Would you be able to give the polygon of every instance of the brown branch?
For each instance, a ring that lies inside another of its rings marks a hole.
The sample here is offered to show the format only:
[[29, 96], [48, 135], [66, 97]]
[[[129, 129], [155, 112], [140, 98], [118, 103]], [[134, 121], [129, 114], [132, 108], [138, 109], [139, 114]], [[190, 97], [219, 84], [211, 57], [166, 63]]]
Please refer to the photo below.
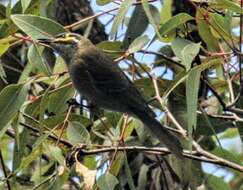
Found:
[[[103, 153], [121, 151], [135, 151], [144, 152], [150, 154], [157, 154], [165, 156], [166, 155], [171, 154], [171, 153], [167, 148], [157, 147], [134, 146], [122, 146], [124, 147], [110, 146], [112, 147], [93, 149], [86, 149], [80, 148], [75, 150], [78, 155], [78, 157], [82, 157], [86, 155], [95, 155]], [[200, 147], [199, 148], [197, 144], [196, 146], [198, 147], [196, 151], [184, 150], [183, 153], [183, 157], [198, 161], [205, 162], [227, 167], [238, 171], [243, 172], [243, 166], [240, 165], [229, 161], [214, 155], [205, 151]], [[87, 146], [83, 146], [81, 147], [85, 147]]]
[[[74, 28], [78, 27], [83, 24], [88, 22], [94, 19], [96, 19], [96, 18], [111, 12], [115, 11], [119, 9], [119, 7], [115, 7], [115, 8], [110, 9], [106, 11], [93, 15], [78, 21], [72, 24], [68, 25], [64, 27], [67, 30], [72, 30]], [[133, 5], [138, 5], [142, 3], [141, 1], [136, 1], [138, 2], [133, 3]], [[148, 0], [148, 2], [154, 2], [158, 0], [156, 0]]]
[[[183, 157], [204, 162], [206, 162], [218, 165], [223, 166], [234, 169], [235, 170], [243, 172], [243, 166], [236, 164], [224, 159], [214, 155], [204, 150], [194, 141], [193, 142], [193, 146], [194, 146], [196, 150], [194, 151], [184, 150], [183, 153]], [[81, 148], [77, 149], [78, 154], [81, 155], [91, 155], [109, 152], [118, 151], [140, 151], [152, 154], [158, 154], [167, 155], [171, 153], [167, 148], [154, 147], [150, 148], [151, 147], [137, 146], [125, 146], [121, 147], [113, 146], [115, 147], [110, 147], [94, 149], [90, 150]], [[39, 135], [39, 130], [32, 127], [26, 124], [22, 123], [20, 123], [20, 124], [28, 129], [33, 131], [37, 135]], [[60, 139], [59, 142], [69, 148], [70, 148], [74, 147], [69, 142], [63, 139]], [[49, 135], [48, 139], [49, 138], [56, 141], [58, 140], [58, 137], [57, 137], [53, 135]], [[176, 131], [182, 135], [180, 130]], [[88, 147], [86, 146], [81, 146], [84, 147]]]
[[172, 63], [173, 63], [178, 66], [185, 69], [185, 66], [180, 63], [181, 62], [176, 61], [173, 59], [159, 52], [157, 52], [146, 50], [139, 50], [138, 52], [149, 54], [153, 54], [157, 56], [161, 57], [166, 60]]
[[115, 7], [115, 8], [108, 10], [104, 12], [93, 15], [86, 18], [78, 21], [70, 25], [65, 26], [64, 28], [67, 30], [72, 30], [74, 28], [79, 26], [92, 20], [98, 17], [108, 13], [111, 12], [112, 12], [119, 9], [119, 7]]

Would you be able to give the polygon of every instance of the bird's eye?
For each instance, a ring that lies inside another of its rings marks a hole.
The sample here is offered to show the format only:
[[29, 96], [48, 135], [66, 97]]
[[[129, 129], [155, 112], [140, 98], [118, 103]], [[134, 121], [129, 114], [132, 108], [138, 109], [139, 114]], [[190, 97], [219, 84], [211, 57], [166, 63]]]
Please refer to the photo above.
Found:
[[67, 38], [69, 36], [65, 33], [60, 33], [62, 34], [59, 34], [55, 37], [58, 38]]

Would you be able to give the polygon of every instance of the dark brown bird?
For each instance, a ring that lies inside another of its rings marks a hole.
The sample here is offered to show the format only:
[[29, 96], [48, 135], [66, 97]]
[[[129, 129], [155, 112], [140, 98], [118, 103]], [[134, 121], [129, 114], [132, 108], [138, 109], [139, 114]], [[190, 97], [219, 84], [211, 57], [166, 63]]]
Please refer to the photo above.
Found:
[[89, 40], [82, 36], [72, 33], [66, 33], [55, 37], [57, 38], [40, 40], [40, 42], [47, 44], [57, 52], [65, 60], [71, 79], [76, 90], [86, 98], [100, 107], [106, 109], [129, 114], [141, 120], [150, 131], [175, 154], [182, 157], [182, 147], [178, 139], [160, 124], [155, 118], [156, 116], [152, 110], [151, 110], [146, 101], [140, 93], [129, 79], [115, 63], [114, 65], [112, 58], [107, 55], [94, 46]]

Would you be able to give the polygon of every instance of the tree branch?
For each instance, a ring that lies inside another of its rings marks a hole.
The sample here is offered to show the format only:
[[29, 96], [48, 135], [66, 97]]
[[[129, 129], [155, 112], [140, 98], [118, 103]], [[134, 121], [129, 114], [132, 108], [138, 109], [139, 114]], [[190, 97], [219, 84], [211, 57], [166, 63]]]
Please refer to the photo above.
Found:
[[[171, 154], [171, 153], [167, 148], [157, 147], [134, 146], [125, 146], [121, 147], [113, 146], [105, 148], [91, 149], [87, 149], [83, 148], [87, 146], [84, 145], [83, 144], [82, 148], [77, 148], [73, 155], [78, 154], [78, 158], [82, 158], [83, 156], [90, 155], [95, 155], [103, 153], [119, 151], [135, 151], [142, 152], [150, 154], [156, 154], [163, 155], [163, 156]], [[186, 158], [199, 161], [204, 162], [215, 164], [221, 166], [227, 167], [238, 171], [243, 172], [243, 166], [237, 164], [224, 159], [207, 152], [202, 149], [199, 145], [195, 144], [193, 144], [197, 147], [197, 151], [184, 150], [182, 155]]]

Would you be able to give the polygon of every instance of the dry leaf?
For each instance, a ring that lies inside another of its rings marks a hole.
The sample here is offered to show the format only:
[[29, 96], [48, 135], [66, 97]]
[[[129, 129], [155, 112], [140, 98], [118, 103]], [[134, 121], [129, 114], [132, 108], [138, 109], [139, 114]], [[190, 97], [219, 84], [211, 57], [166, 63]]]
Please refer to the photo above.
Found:
[[76, 171], [79, 175], [83, 177], [85, 186], [85, 190], [92, 190], [92, 188], [95, 182], [95, 179], [97, 170], [91, 170], [89, 169], [85, 166], [79, 162], [77, 160], [76, 165]]

